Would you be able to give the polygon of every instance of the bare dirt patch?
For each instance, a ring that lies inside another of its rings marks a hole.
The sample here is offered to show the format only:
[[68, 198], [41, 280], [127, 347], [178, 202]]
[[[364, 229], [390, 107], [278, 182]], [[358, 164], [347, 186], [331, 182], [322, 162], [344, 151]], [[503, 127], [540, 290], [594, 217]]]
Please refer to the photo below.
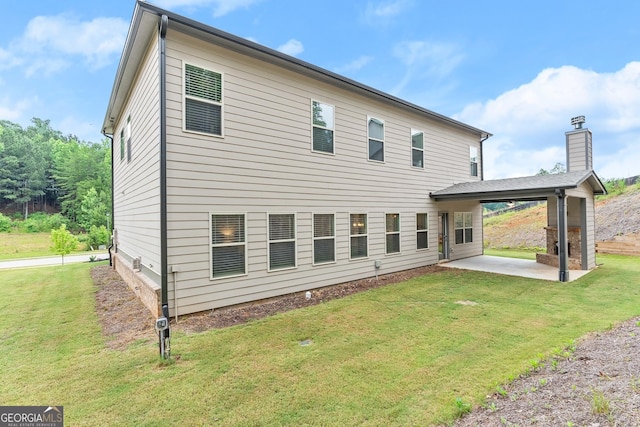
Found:
[[[319, 304], [331, 300], [386, 285], [403, 281], [430, 273], [440, 271], [445, 268], [436, 265], [383, 275], [378, 277], [359, 280], [312, 290], [310, 299], [306, 299], [306, 292], [293, 293], [278, 297], [237, 306], [227, 307], [179, 317], [178, 323], [171, 319], [172, 329], [190, 333], [200, 332], [211, 329], [218, 329], [240, 324], [290, 310]], [[107, 338], [109, 347], [116, 349], [124, 349], [131, 342], [142, 339], [155, 339], [156, 335], [153, 326], [154, 319], [148, 311], [118, 274], [110, 266], [97, 266], [90, 271], [97, 289], [96, 296], [96, 308], [103, 332]]]

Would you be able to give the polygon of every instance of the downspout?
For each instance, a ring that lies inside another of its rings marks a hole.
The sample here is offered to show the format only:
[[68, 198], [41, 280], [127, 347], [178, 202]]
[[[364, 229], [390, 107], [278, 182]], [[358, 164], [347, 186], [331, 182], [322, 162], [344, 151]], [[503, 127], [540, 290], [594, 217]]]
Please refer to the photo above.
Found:
[[486, 141], [490, 136], [490, 134], [485, 134], [483, 138], [482, 134], [479, 142], [480, 144], [480, 160], [481, 158], [480, 167], [480, 180], [483, 181], [484, 179], [484, 161], [483, 142]]
[[[113, 135], [106, 134], [105, 129], [102, 130], [102, 135], [110, 139], [111, 143], [111, 208], [110, 212], [111, 218], [111, 229], [109, 230], [110, 236], [113, 236], [114, 220], [114, 142]], [[113, 239], [111, 239], [111, 242], [108, 248], [109, 258], [109, 265], [113, 267], [112, 256], [111, 251], [114, 245]]]
[[[162, 15], [160, 23], [159, 34], [160, 102], [160, 230], [161, 282], [161, 298], [162, 316], [169, 320], [168, 295], [168, 271], [167, 248], [167, 176], [166, 153], [167, 149], [166, 120], [166, 36], [168, 25], [168, 19], [167, 15]], [[169, 328], [163, 331], [165, 339], [169, 339]]]

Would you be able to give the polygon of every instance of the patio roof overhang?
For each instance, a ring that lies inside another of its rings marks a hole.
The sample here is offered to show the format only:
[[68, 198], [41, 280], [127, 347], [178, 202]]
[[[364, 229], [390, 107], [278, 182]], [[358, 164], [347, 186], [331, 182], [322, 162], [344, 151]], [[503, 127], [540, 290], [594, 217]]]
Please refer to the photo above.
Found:
[[593, 170], [579, 171], [557, 174], [479, 181], [455, 184], [444, 189], [430, 193], [430, 197], [436, 201], [475, 200], [482, 202], [513, 201], [522, 201], [545, 200], [549, 197], [557, 194], [556, 190], [567, 190], [577, 188], [585, 182], [591, 186], [594, 195], [606, 194], [606, 190], [603, 184]]

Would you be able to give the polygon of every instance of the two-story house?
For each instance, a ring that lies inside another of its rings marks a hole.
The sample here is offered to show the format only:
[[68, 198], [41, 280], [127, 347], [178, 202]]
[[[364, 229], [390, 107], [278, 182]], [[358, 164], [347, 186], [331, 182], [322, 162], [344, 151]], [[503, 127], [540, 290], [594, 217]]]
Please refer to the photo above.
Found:
[[106, 113], [103, 132], [112, 138], [113, 159], [114, 244], [111, 255], [116, 268], [154, 314], [177, 315], [207, 310], [438, 263], [439, 259], [456, 259], [482, 254], [482, 207], [479, 198], [433, 198], [429, 196], [454, 184], [482, 181], [482, 144], [491, 134], [329, 71], [138, 0]]

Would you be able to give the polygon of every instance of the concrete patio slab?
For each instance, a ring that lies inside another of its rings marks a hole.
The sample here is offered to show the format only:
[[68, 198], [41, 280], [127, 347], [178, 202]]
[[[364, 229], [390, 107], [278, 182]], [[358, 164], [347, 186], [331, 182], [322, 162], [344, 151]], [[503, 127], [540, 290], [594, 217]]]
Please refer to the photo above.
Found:
[[[444, 267], [455, 268], [486, 272], [546, 280], [559, 281], [559, 272], [558, 268], [538, 263], [534, 260], [529, 260], [483, 255], [463, 259], [446, 262], [439, 264]], [[569, 270], [569, 281], [575, 280], [589, 273], [589, 271], [581, 270]]]

